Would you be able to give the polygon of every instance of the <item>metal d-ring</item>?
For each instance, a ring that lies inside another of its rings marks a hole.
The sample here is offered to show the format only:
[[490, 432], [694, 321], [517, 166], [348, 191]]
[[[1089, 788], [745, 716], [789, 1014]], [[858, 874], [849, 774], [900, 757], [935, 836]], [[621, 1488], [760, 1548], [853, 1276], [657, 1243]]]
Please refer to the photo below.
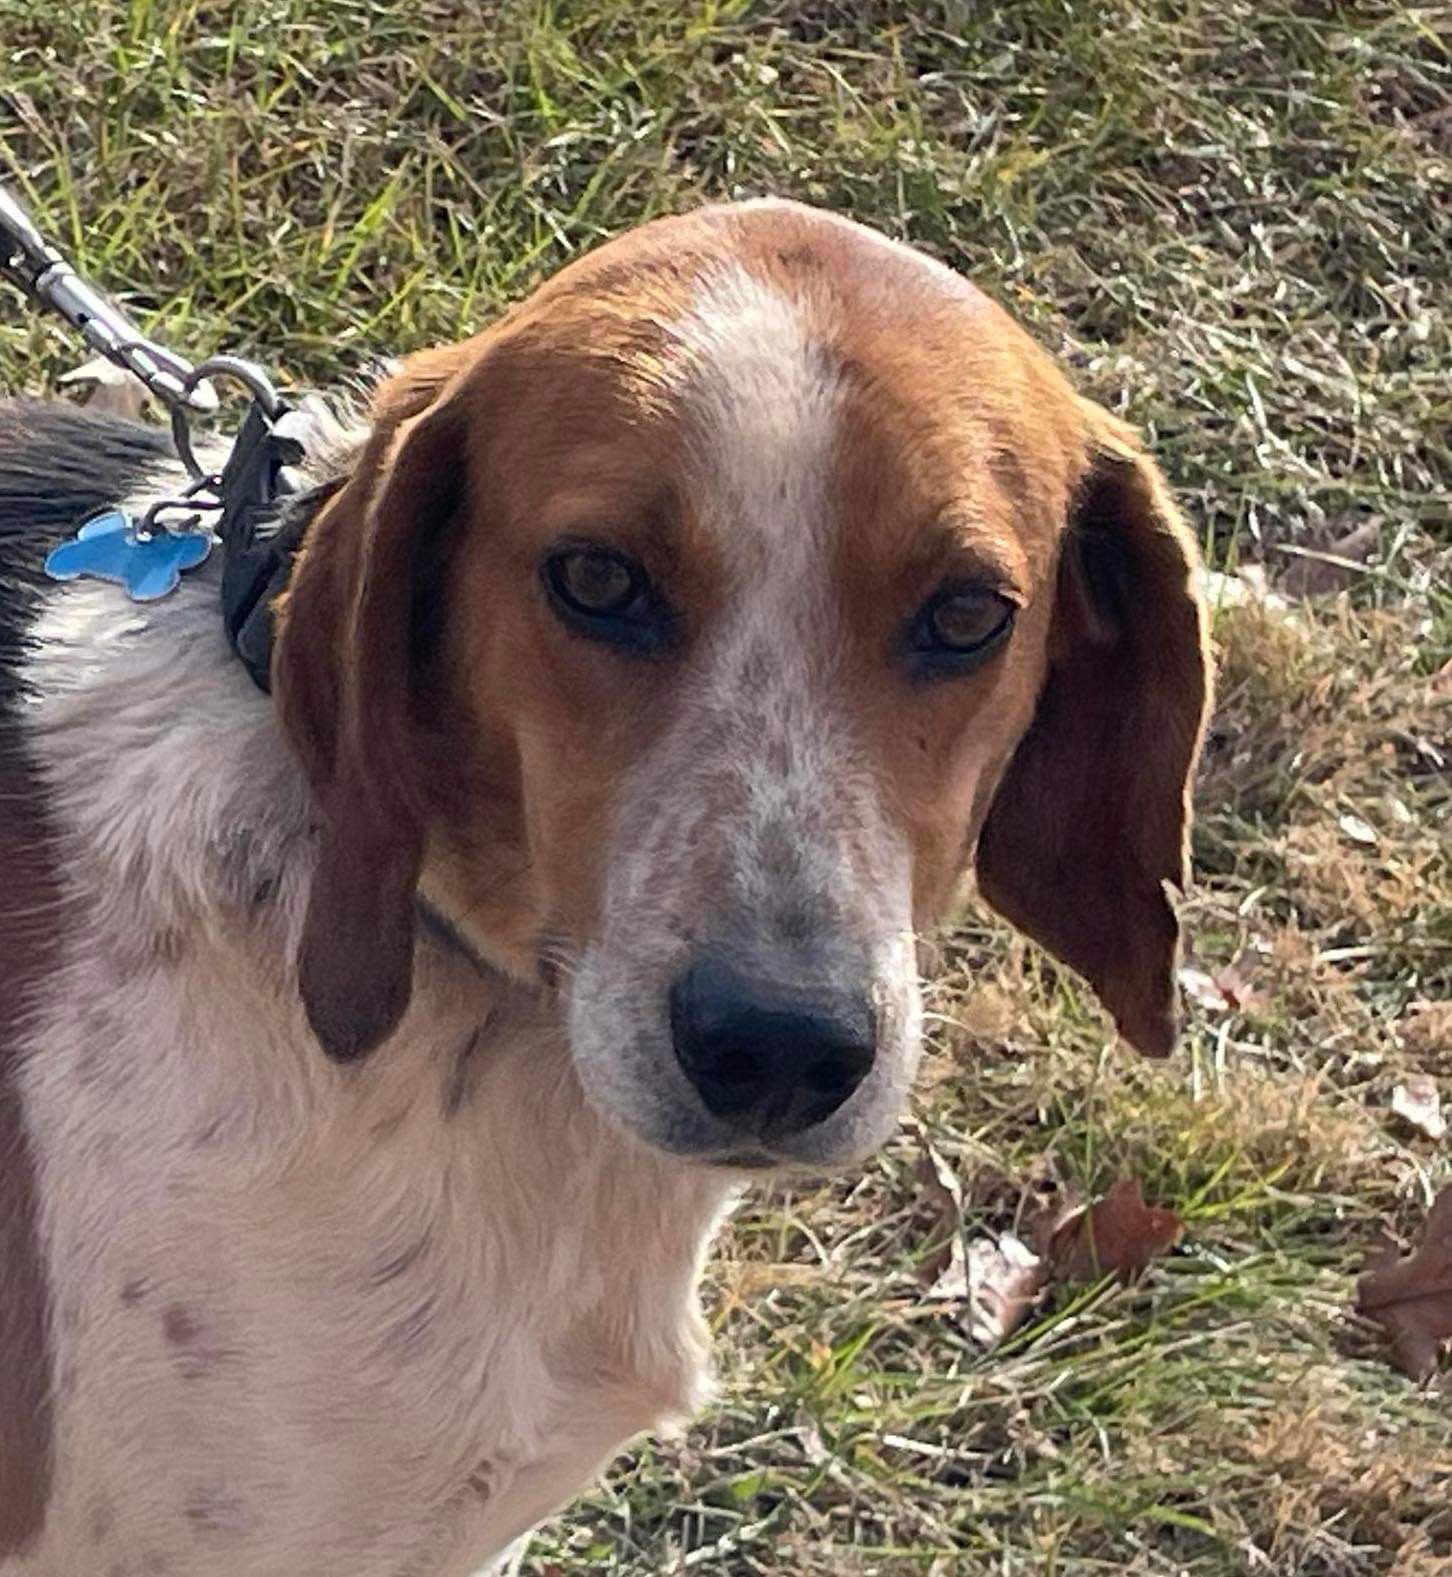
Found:
[[269, 421], [275, 421], [284, 408], [273, 385], [259, 367], [241, 358], [223, 355], [210, 358], [189, 369], [181, 378], [182, 397], [171, 409], [171, 426], [174, 445], [190, 476], [198, 482], [207, 476], [194, 453], [188, 421], [187, 402], [203, 381], [218, 378], [230, 379], [246, 387]]

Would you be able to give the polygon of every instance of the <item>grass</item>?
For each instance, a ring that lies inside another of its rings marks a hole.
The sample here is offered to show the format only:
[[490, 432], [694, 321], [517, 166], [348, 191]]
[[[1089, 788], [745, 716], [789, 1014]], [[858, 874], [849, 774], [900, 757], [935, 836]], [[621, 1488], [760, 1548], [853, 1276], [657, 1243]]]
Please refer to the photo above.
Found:
[[[1212, 972], [1233, 964], [1252, 994], [1234, 1011], [1193, 1006], [1183, 1049], [1163, 1066], [1132, 1061], [1073, 982], [989, 919], [969, 913], [933, 951], [933, 1044], [912, 1118], [882, 1156], [856, 1175], [751, 1195], [716, 1255], [707, 1287], [723, 1372], [720, 1402], [678, 1441], [644, 1445], [532, 1544], [527, 1571], [790, 1573], [1419, 1573], [1452, 1570], [1452, 1376], [1420, 1391], [1383, 1364], [1376, 1334], [1349, 1311], [1355, 1273], [1377, 1227], [1408, 1234], [1451, 1171], [1447, 1151], [1393, 1121], [1388, 1094], [1406, 1072], [1432, 1073], [1452, 1100], [1452, 380], [1452, 6], [1300, 0], [1030, 0], [992, 5], [960, 0], [485, 0], [134, 0], [0, 1], [0, 165], [89, 272], [178, 349], [233, 348], [320, 386], [363, 374], [380, 355], [461, 334], [579, 250], [645, 217], [713, 197], [781, 191], [840, 208], [949, 259], [1009, 304], [1096, 395], [1145, 426], [1220, 571], [1259, 565], [1272, 588], [1325, 588], [1287, 608], [1229, 600], [1216, 617], [1221, 701], [1198, 793], [1197, 883], [1184, 908], [1195, 963]], [[1002, 1230], [1033, 1187], [1101, 1188], [1128, 1169], [1189, 1222], [1183, 1246], [1136, 1288], [1065, 1292], [998, 1351], [976, 1347], [955, 1307], [923, 1299], [920, 1270], [946, 1233]], [[18, 312], [0, 324], [0, 385], [39, 390], [77, 357], [51, 326]], [[928, 1150], [963, 1180], [962, 1212], [949, 1220], [922, 1178]], [[1365, 526], [1353, 563], [1328, 566], [1323, 555]]]

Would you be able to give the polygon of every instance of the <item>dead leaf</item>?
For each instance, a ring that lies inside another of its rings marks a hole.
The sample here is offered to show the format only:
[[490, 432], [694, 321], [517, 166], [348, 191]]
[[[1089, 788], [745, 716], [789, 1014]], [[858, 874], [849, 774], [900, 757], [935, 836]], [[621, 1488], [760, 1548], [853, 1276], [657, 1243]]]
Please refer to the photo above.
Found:
[[[933, 1256], [937, 1274], [923, 1298], [964, 1304], [963, 1320], [972, 1339], [988, 1348], [998, 1344], [1020, 1326], [1053, 1281], [1091, 1281], [1112, 1273], [1127, 1281], [1143, 1272], [1150, 1260], [1167, 1251], [1181, 1235], [1181, 1223], [1173, 1211], [1145, 1206], [1139, 1182], [1125, 1178], [1094, 1204], [1085, 1207], [1069, 1189], [1049, 1184], [1050, 1195], [1058, 1196], [1058, 1209], [1045, 1201], [1036, 1206], [1019, 1191], [1027, 1210], [1032, 1247], [1014, 1232], [1005, 1230], [965, 1242], [961, 1228], [953, 1233], [946, 1260]], [[931, 1196], [939, 1189], [954, 1198], [955, 1221], [961, 1223], [961, 1200], [937, 1173], [942, 1164], [927, 1145], [918, 1172]]]
[[1408, 1002], [1400, 1026], [1403, 1042], [1408, 1052], [1421, 1058], [1441, 1057], [1446, 1047], [1452, 1046], [1452, 1002], [1422, 999]]
[[1350, 812], [1338, 816], [1338, 824], [1345, 835], [1353, 841], [1368, 847], [1375, 847], [1378, 843], [1378, 835], [1374, 827], [1363, 818]]
[[824, 1274], [820, 1266], [794, 1262], [747, 1262], [736, 1267], [729, 1277], [730, 1292], [736, 1299], [753, 1299], [784, 1287], [811, 1286], [821, 1281]]
[[[917, 1264], [917, 1275], [925, 1285], [924, 1299], [964, 1305], [962, 1317], [972, 1338], [987, 1348], [997, 1344], [1022, 1322], [1048, 1281], [1045, 1263], [1012, 1231], [981, 1237], [966, 1245], [963, 1231], [964, 1189], [955, 1172], [925, 1139], [916, 1172], [920, 1193], [934, 1222], [933, 1245]], [[1008, 1187], [1016, 1200], [1022, 1196], [1022, 1187], [989, 1168], [973, 1178], [972, 1194], [976, 1204], [985, 1190], [991, 1195]]]
[[826, 1445], [817, 1423], [807, 1416], [798, 1428], [798, 1438], [805, 1458], [811, 1465], [820, 1467], [833, 1458], [833, 1453]]
[[966, 1266], [967, 1324], [970, 1336], [986, 1347], [994, 1346], [1013, 1332], [1036, 1304], [1048, 1280], [1048, 1265], [1014, 1234], [1005, 1232], [996, 1243], [990, 1239], [977, 1239], [968, 1246]]
[[951, 1018], [947, 1020], [950, 1031], [948, 1045], [957, 1060], [977, 1063], [985, 1050], [1000, 1045], [1022, 1024], [1022, 1013], [1005, 991], [989, 983], [978, 988], [967, 998], [954, 1006]]
[[1044, 1231], [1040, 1252], [1048, 1262], [1055, 1280], [1090, 1281], [1110, 1273], [1128, 1281], [1143, 1273], [1151, 1260], [1166, 1253], [1179, 1239], [1184, 1226], [1173, 1210], [1145, 1205], [1139, 1180], [1126, 1177], [1114, 1185], [1104, 1197], [1087, 1208], [1062, 1215]]
[[950, 1272], [955, 1260], [962, 1267], [962, 1186], [952, 1168], [927, 1140], [923, 1139], [921, 1157], [914, 1172], [929, 1222], [928, 1247], [919, 1259], [916, 1269], [917, 1279], [936, 1296], [954, 1295], [937, 1291], [938, 1285]]
[[1439, 1347], [1452, 1339], [1452, 1184], [1441, 1190], [1428, 1213], [1419, 1244], [1410, 1255], [1400, 1255], [1394, 1247], [1387, 1247], [1372, 1258], [1358, 1283], [1357, 1310], [1380, 1324], [1390, 1339], [1392, 1359], [1401, 1370], [1413, 1379], [1424, 1380], [1436, 1371]]
[[1425, 1074], [1415, 1074], [1408, 1077], [1404, 1083], [1395, 1087], [1390, 1107], [1395, 1115], [1433, 1140], [1441, 1140], [1447, 1134], [1447, 1123], [1440, 1110], [1440, 1097], [1435, 1078]]
[[1256, 1012], [1263, 1004], [1263, 996], [1250, 986], [1242, 957], [1211, 974], [1194, 966], [1183, 966], [1178, 971], [1178, 980], [1186, 998], [1209, 1013]]
[[1244, 1013], [1253, 1013], [1261, 1011], [1265, 1004], [1265, 995], [1252, 985], [1246, 960], [1248, 955], [1242, 954], [1215, 974], [1214, 983], [1232, 1010]]
[[1253, 607], [1275, 615], [1288, 616], [1290, 606], [1286, 599], [1270, 589], [1263, 565], [1245, 563], [1235, 575], [1204, 569], [1199, 572], [1200, 591], [1211, 609]]
[[104, 358], [98, 357], [63, 375], [57, 380], [59, 387], [77, 390], [82, 404], [92, 411], [119, 416], [132, 421], [141, 421], [152, 404], [152, 396], [144, 384], [131, 373]]

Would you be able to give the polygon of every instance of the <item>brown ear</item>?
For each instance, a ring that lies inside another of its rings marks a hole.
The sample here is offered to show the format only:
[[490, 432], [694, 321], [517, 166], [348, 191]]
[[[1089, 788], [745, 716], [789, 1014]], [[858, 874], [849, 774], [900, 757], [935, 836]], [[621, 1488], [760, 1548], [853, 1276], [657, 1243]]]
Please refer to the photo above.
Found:
[[459, 346], [414, 357], [381, 389], [375, 404], [373, 430], [353, 475], [313, 522], [282, 606], [271, 677], [284, 726], [308, 773], [324, 822], [298, 960], [299, 987], [310, 1023], [325, 1051], [342, 1060], [370, 1051], [397, 1026], [411, 995], [416, 892], [425, 832], [416, 749], [419, 632], [414, 628], [417, 576], [464, 505], [466, 466], [462, 403], [454, 397], [469, 347]]
[[1073, 506], [1062, 553], [1046, 681], [1034, 719], [997, 789], [978, 843], [979, 887], [993, 908], [1089, 981], [1126, 1039], [1148, 1055], [1167, 1055], [1177, 1031], [1175, 971], [1179, 927], [1165, 884], [1182, 887], [1186, 876], [1190, 793], [1209, 697], [1206, 620], [1193, 580], [1199, 555], [1154, 463], [1142, 453], [1130, 429], [1085, 400], [1092, 459]]

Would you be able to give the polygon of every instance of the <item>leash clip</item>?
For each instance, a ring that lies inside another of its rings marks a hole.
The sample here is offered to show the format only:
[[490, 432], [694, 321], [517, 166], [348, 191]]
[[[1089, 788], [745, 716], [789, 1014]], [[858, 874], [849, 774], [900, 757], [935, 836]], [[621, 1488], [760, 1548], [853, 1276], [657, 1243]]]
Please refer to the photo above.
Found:
[[92, 350], [134, 375], [168, 409], [186, 406], [203, 413], [216, 409], [214, 397], [190, 377], [190, 363], [144, 337], [117, 307], [86, 283], [60, 251], [48, 243], [23, 206], [0, 185], [0, 272], [32, 299], [65, 319]]
[[[73, 539], [54, 550], [46, 560], [46, 572], [59, 581], [86, 575], [123, 584], [134, 600], [150, 600], [173, 591], [182, 572], [203, 563], [218, 540], [223, 547], [222, 610], [227, 638], [260, 690], [269, 690], [273, 602], [286, 585], [303, 530], [300, 521], [278, 522], [276, 500], [298, 488], [288, 469], [302, 459], [302, 444], [279, 427], [290, 410], [260, 367], [242, 358], [220, 354], [195, 365], [143, 337], [120, 311], [84, 281], [59, 251], [48, 243], [22, 205], [0, 185], [0, 277], [9, 278], [28, 297], [64, 318], [91, 348], [136, 377], [169, 411], [172, 442], [190, 481], [180, 494], [154, 500], [139, 520], [118, 505], [84, 522]], [[212, 380], [240, 383], [252, 397], [248, 412], [220, 471], [205, 471], [192, 443], [191, 417], [217, 409]], [[215, 529], [203, 523], [206, 516], [216, 516]]]
[[191, 439], [190, 416], [215, 412], [218, 403], [208, 384], [218, 377], [243, 384], [271, 423], [286, 410], [272, 384], [260, 367], [241, 358], [225, 355], [211, 357], [196, 366], [143, 336], [117, 307], [82, 279], [63, 254], [46, 240], [27, 211], [12, 194], [0, 185], [0, 274], [12, 280], [28, 297], [64, 318], [93, 350], [135, 376], [169, 410], [174, 446], [194, 484], [200, 484], [207, 477], [196, 457]]

